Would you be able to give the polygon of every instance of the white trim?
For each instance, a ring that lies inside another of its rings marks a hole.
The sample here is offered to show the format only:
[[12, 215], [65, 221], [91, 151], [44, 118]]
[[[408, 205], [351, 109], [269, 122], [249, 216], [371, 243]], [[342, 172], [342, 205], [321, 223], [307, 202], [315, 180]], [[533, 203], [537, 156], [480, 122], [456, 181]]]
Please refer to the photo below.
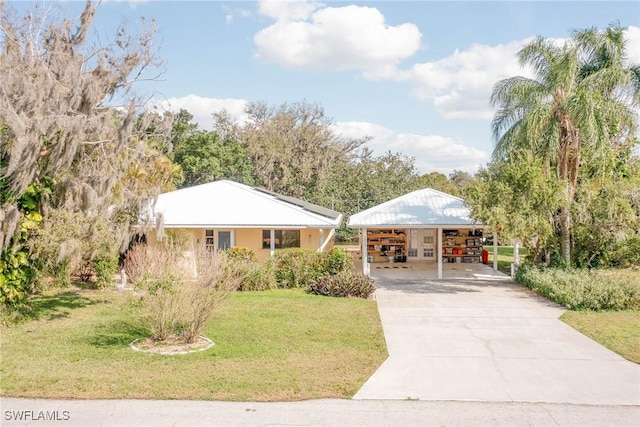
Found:
[[275, 254], [275, 229], [272, 228], [270, 231], [270, 255], [272, 258]]
[[361, 251], [362, 267], [364, 275], [370, 276], [370, 270], [368, 262], [367, 239], [367, 227], [361, 229], [362, 236], [361, 239], [362, 246], [361, 247]]
[[498, 270], [498, 235], [497, 230], [493, 230], [493, 270], [496, 271]]
[[443, 277], [443, 268], [442, 263], [443, 265], [442, 246], [442, 227], [438, 227], [437, 232], [437, 251], [438, 275], [438, 279], [442, 279]]

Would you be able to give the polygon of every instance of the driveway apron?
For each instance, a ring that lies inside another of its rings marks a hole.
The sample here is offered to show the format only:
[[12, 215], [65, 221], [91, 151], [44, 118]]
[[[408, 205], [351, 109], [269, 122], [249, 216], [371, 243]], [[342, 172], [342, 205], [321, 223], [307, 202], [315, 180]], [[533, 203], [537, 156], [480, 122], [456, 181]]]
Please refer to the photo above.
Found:
[[407, 399], [434, 400], [542, 402], [599, 405], [640, 405], [640, 366], [628, 361], [576, 331], [558, 319], [565, 309], [512, 282], [508, 277], [479, 265], [475, 270], [459, 277], [437, 280], [416, 269], [385, 271], [371, 270], [377, 286], [376, 298], [390, 356], [355, 395], [353, 399]]

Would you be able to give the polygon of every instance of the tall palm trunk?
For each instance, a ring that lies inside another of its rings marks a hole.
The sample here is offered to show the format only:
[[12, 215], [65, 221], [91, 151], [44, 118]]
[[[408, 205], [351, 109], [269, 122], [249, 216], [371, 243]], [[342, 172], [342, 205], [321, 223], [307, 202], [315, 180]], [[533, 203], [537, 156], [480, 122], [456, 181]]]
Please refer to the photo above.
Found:
[[579, 171], [580, 155], [580, 145], [579, 132], [571, 122], [565, 118], [562, 122], [561, 133], [561, 140], [560, 149], [558, 155], [558, 177], [563, 184], [565, 192], [565, 202], [560, 211], [561, 252], [567, 266], [571, 266], [571, 248], [572, 218], [571, 211], [577, 187], [577, 179]]

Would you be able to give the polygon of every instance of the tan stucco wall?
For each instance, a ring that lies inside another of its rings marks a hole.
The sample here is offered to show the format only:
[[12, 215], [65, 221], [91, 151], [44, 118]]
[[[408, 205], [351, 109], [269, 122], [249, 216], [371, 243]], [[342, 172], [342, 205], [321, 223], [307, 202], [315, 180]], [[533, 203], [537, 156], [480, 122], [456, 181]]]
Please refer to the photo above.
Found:
[[[262, 229], [234, 229], [235, 238], [234, 246], [246, 247], [252, 250], [260, 260], [266, 260], [270, 255], [270, 249], [262, 249]], [[320, 229], [300, 229], [300, 247], [316, 250], [320, 247]], [[190, 238], [191, 245], [205, 245], [205, 229], [171, 229], [167, 228], [166, 231], [171, 231], [179, 233], [183, 233]], [[157, 243], [155, 230], [151, 230], [147, 235], [147, 242], [152, 245]], [[326, 240], [332, 231], [331, 229], [324, 229], [322, 233], [323, 240]], [[333, 247], [333, 239], [332, 238], [324, 248], [327, 251]], [[217, 244], [217, 232], [215, 238]], [[230, 229], [219, 229], [225, 231]]]

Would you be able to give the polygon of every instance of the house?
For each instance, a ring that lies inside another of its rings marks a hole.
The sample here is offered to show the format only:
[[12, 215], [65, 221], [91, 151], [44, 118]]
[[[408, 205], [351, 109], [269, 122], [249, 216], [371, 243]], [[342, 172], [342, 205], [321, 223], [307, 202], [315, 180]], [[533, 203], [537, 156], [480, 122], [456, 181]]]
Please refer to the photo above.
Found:
[[294, 247], [307, 248], [323, 251], [332, 248], [336, 228], [340, 226], [343, 216], [338, 212], [294, 198], [227, 180], [221, 180], [161, 194], [149, 213], [157, 232], [148, 233], [147, 241], [151, 244], [164, 239], [169, 232], [182, 235], [193, 245], [199, 245], [210, 248], [221, 249], [237, 246], [249, 248], [262, 260], [272, 256], [278, 249]]
[[360, 229], [360, 240], [363, 272], [368, 275], [370, 271], [369, 264], [375, 262], [437, 261], [438, 278], [442, 278], [442, 263], [478, 263], [486, 261], [486, 255], [483, 259], [483, 236], [485, 225], [477, 222], [471, 216], [471, 212], [463, 199], [435, 190], [428, 188], [409, 193], [353, 215], [348, 220], [347, 226]]

